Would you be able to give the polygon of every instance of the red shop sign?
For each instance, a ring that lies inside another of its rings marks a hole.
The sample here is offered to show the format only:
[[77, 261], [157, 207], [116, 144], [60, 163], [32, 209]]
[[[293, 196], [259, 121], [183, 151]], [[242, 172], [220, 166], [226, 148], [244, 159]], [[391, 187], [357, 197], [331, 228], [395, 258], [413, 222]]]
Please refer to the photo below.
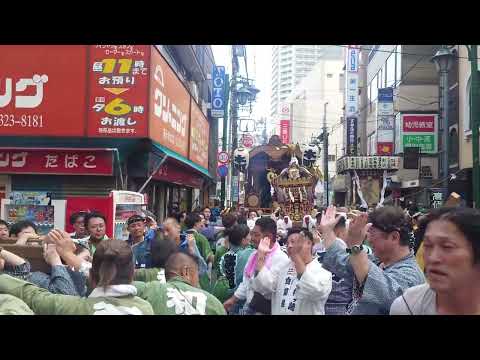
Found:
[[378, 142], [377, 145], [377, 155], [392, 155], [393, 153], [393, 142]]
[[184, 167], [180, 167], [177, 163], [167, 161], [159, 170], [153, 177], [154, 179], [187, 186], [195, 188], [202, 188], [203, 184], [203, 178], [200, 176], [195, 174], [190, 170], [185, 169]]
[[46, 149], [14, 148], [12, 149], [0, 148], [0, 173], [15, 174], [40, 174], [63, 175], [94, 175], [111, 176], [113, 173], [113, 155], [111, 151], [100, 149]]
[[147, 100], [149, 76], [150, 47], [145, 45], [90, 45], [89, 79], [88, 137], [107, 137], [138, 138], [147, 136]]
[[85, 132], [85, 111], [86, 105], [85, 98], [87, 82], [86, 71], [87, 47], [83, 45], [0, 45], [0, 62], [1, 75], [0, 82], [0, 135], [27, 136], [51, 136], [60, 137], [83, 136]]
[[288, 120], [281, 120], [280, 123], [280, 134], [281, 140], [283, 144], [288, 144], [290, 141], [290, 121]]
[[403, 117], [403, 132], [434, 132], [435, 130], [436, 115], [434, 114], [428, 115], [424, 114], [410, 115], [405, 114]]

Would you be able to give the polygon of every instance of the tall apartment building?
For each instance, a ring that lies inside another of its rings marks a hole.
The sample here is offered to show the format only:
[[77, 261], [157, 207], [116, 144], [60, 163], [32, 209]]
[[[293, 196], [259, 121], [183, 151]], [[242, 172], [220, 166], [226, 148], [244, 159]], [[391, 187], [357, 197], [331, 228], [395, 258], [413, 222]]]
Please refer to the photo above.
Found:
[[[343, 52], [343, 48], [335, 45], [274, 45], [272, 51], [271, 102], [271, 106], [270, 117], [274, 122], [278, 121], [279, 105], [286, 100], [293, 90], [300, 82], [310, 72], [320, 59], [337, 59], [341, 57]], [[272, 126], [278, 131], [278, 126]]]

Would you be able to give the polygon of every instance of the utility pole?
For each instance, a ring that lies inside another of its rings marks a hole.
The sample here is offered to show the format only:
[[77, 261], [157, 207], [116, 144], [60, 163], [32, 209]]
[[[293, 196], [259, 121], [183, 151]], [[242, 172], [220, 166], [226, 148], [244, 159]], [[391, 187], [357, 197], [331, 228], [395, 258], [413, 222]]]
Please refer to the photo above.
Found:
[[478, 102], [480, 94], [479, 87], [478, 62], [478, 56], [477, 45], [467, 45], [471, 67], [471, 78], [470, 107], [470, 115], [472, 130], [472, 141], [473, 169], [472, 173], [473, 195], [473, 208], [480, 208], [480, 172], [479, 149], [479, 137], [480, 115], [480, 105]]
[[433, 56], [432, 60], [435, 64], [440, 76], [440, 107], [441, 121], [440, 121], [442, 133], [442, 146], [441, 163], [443, 183], [443, 189], [445, 196], [445, 201], [448, 195], [449, 173], [449, 161], [448, 140], [449, 136], [448, 105], [449, 91], [448, 76], [454, 57], [450, 50], [446, 45], [442, 45], [435, 55]]
[[324, 108], [323, 131], [323, 153], [324, 181], [324, 187], [323, 206], [327, 208], [329, 201], [328, 196], [329, 198], [328, 191], [329, 191], [328, 182], [329, 177], [328, 170], [328, 142], [327, 123], [327, 119], [326, 115], [328, 102], [324, 103]]
[[[223, 120], [222, 145], [222, 150], [223, 152], [227, 151], [228, 127], [228, 111], [229, 93], [230, 89], [229, 84], [229, 76], [227, 73], [225, 76], [225, 92], [224, 90], [225, 96], [225, 104], [224, 108], [225, 108]], [[226, 191], [226, 176], [221, 178], [221, 203], [222, 207], [227, 205], [225, 203]], [[232, 164], [232, 160], [231, 158], [230, 164]]]
[[230, 109], [231, 113], [230, 120], [231, 118], [232, 132], [231, 156], [232, 162], [231, 161], [232, 171], [231, 196], [232, 205], [239, 200], [233, 198], [234, 193], [233, 189], [238, 186], [238, 181], [234, 181], [236, 175], [238, 180], [238, 171], [233, 165], [234, 161], [234, 153], [237, 148], [238, 136], [238, 103], [236, 87], [237, 85], [237, 77], [239, 64], [238, 63], [238, 58], [236, 52], [235, 46], [232, 44], [232, 83], [230, 88], [231, 92], [231, 104]]
[[444, 180], [443, 188], [444, 186], [444, 201], [446, 201], [448, 194], [448, 185], [449, 181], [448, 176], [449, 172], [448, 147], [449, 124], [448, 123], [448, 99], [449, 95], [448, 76], [448, 69], [444, 69], [440, 71], [440, 108], [441, 114], [442, 134], [442, 177]]

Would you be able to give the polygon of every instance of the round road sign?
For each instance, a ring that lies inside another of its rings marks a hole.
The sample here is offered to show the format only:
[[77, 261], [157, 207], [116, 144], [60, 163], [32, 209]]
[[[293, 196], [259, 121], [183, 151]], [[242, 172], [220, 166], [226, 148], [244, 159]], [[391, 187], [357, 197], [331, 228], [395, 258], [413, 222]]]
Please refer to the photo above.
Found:
[[225, 165], [220, 165], [217, 169], [218, 175], [221, 177], [226, 177], [228, 173], [228, 167]]
[[223, 151], [218, 153], [218, 162], [224, 164], [228, 163], [229, 161], [229, 154], [227, 152], [223, 152]]
[[245, 148], [249, 148], [253, 147], [254, 143], [254, 139], [253, 136], [246, 134], [244, 134], [242, 139], [242, 143]]

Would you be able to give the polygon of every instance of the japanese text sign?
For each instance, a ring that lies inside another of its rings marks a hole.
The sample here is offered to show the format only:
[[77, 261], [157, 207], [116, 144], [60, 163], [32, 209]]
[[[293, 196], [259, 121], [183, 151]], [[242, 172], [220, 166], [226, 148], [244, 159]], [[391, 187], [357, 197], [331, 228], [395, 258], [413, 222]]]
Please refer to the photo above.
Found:
[[83, 136], [85, 129], [85, 111], [86, 105], [85, 98], [87, 82], [86, 77], [86, 62], [87, 46], [31, 45], [14, 46], [0, 45], [0, 68], [2, 72], [0, 83], [0, 135], [35, 136]]
[[111, 176], [113, 173], [113, 156], [111, 151], [90, 149], [67, 149], [57, 150], [20, 148], [18, 149], [4, 149], [0, 148], [0, 173], [21, 174], [42, 174], [65, 175], [98, 175]]
[[213, 84], [212, 89], [212, 102], [211, 113], [212, 117], [220, 118], [224, 118], [225, 104], [225, 67], [221, 66], [213, 66], [213, 70], [212, 81]]
[[172, 150], [185, 157], [188, 157], [189, 133], [190, 95], [184, 86], [160, 54], [155, 47], [151, 47], [151, 82], [149, 98], [150, 105], [149, 116], [149, 128], [150, 138], [154, 141]]
[[407, 147], [411, 146], [416, 147], [420, 147], [422, 153], [428, 153], [433, 154], [437, 152], [437, 126], [436, 128], [437, 120], [437, 114], [402, 114], [401, 128], [402, 132], [402, 146]]
[[342, 158], [337, 161], [337, 172], [341, 173], [350, 170], [388, 170], [399, 169], [400, 163], [400, 157], [392, 156], [359, 156], [351, 157], [347, 156]]
[[191, 98], [191, 103], [190, 110], [191, 108], [190, 125], [190, 142], [189, 159], [204, 168], [208, 169], [208, 160], [209, 138], [209, 124], [206, 118], [198, 106], [193, 98]]
[[347, 155], [350, 156], [356, 156], [357, 154], [357, 118], [355, 117], [347, 117]]
[[149, 57], [150, 47], [145, 45], [90, 45], [89, 77], [88, 135], [94, 137], [110, 137], [135, 138], [147, 136], [147, 108], [149, 73]]
[[283, 144], [288, 144], [290, 141], [290, 121], [288, 120], [281, 120], [280, 123], [280, 137]]
[[359, 84], [358, 79], [358, 74], [354, 73], [348, 72], [346, 78], [346, 112], [347, 116], [356, 116], [358, 111], [358, 88]]
[[434, 132], [435, 128], [435, 117], [431, 115], [427, 116], [411, 115], [403, 115], [403, 132]]
[[434, 135], [429, 135], [403, 134], [403, 144], [404, 148], [407, 147], [419, 147], [422, 153], [433, 153], [435, 149], [435, 142]]

